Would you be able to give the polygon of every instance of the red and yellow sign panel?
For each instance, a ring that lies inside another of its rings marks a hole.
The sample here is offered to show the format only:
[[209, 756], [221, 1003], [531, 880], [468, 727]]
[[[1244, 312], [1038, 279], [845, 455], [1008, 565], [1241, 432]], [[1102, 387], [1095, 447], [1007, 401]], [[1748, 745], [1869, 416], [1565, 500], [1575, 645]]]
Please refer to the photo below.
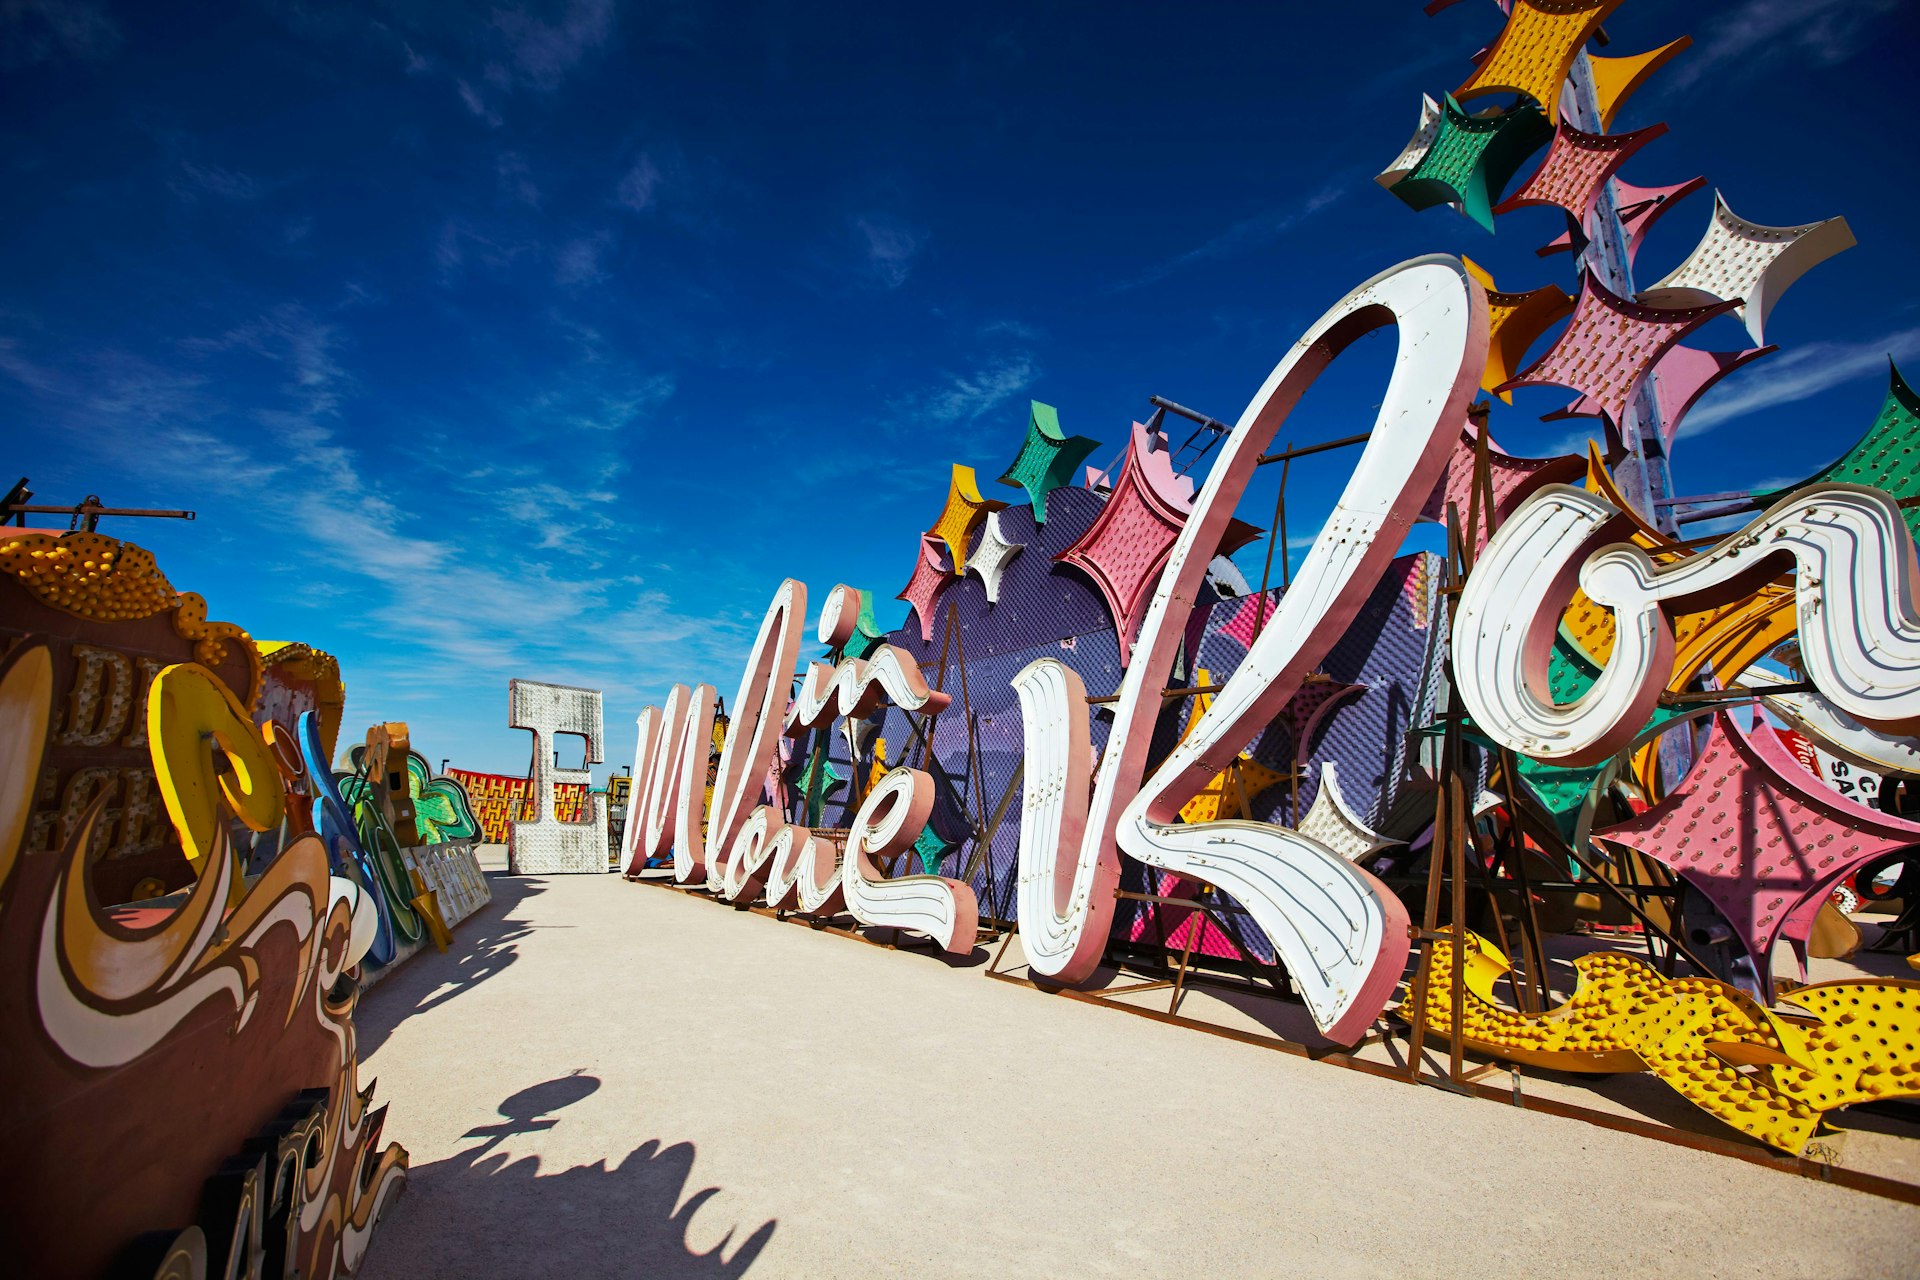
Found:
[[[506, 843], [508, 836], [508, 824], [512, 821], [529, 822], [533, 816], [532, 784], [530, 778], [486, 773], [450, 768], [445, 774], [465, 787], [487, 843]], [[562, 822], [582, 821], [588, 788], [581, 784], [555, 783], [555, 816]]]

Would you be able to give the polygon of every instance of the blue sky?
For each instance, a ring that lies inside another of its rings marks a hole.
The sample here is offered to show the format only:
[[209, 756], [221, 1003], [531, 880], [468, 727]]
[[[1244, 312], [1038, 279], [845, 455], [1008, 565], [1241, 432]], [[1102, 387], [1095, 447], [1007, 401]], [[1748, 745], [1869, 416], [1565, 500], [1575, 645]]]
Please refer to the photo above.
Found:
[[[509, 675], [604, 688], [612, 766], [631, 760], [633, 715], [675, 680], [710, 679], [731, 696], [753, 627], [781, 576], [870, 588], [887, 623], [955, 461], [997, 476], [1021, 441], [1029, 397], [1058, 405], [1063, 425], [1117, 450], [1155, 392], [1231, 420], [1305, 324], [1370, 273], [1424, 251], [1467, 252], [1509, 289], [1571, 281], [1567, 258], [1532, 254], [1563, 227], [1552, 209], [1503, 216], [1493, 237], [1442, 208], [1415, 215], [1370, 182], [1411, 132], [1421, 93], [1452, 89], [1502, 20], [1490, 2], [1468, 0], [1430, 20], [1412, 0], [1341, 4], [840, 5], [245, 3], [185, 6], [8, 0], [0, 5], [0, 427], [5, 463], [49, 500], [195, 508], [197, 523], [108, 521], [105, 530], [152, 547], [175, 583], [263, 638], [303, 640], [339, 655], [348, 678], [348, 734], [376, 719], [408, 719], [423, 753], [478, 768], [523, 770], [527, 738], [505, 727]], [[1920, 14], [1898, 0], [1629, 0], [1608, 27], [1623, 54], [1690, 32], [1697, 45], [1643, 89], [1615, 125], [1672, 124], [1624, 173], [1645, 186], [1706, 174], [1744, 217], [1781, 225], [1845, 213], [1861, 245], [1802, 279], [1773, 312], [1768, 334], [1784, 351], [1735, 374], [1696, 409], [1674, 463], [1683, 492], [1741, 488], [1803, 477], [1852, 442], [1882, 401], [1888, 352], [1920, 371], [1910, 70]], [[1366, 428], [1385, 346], [1337, 364], [1288, 426], [1300, 443]], [[1352, 463], [1339, 453], [1296, 468], [1289, 493], [1296, 562]], [[1536, 420], [1569, 397], [1543, 390], [1495, 414], [1495, 437], [1520, 454], [1568, 446], [1566, 426]], [[1686, 254], [1711, 211], [1704, 192], [1669, 213], [1641, 253], [1643, 282]], [[1699, 345], [1744, 346], [1733, 321], [1717, 321]]]

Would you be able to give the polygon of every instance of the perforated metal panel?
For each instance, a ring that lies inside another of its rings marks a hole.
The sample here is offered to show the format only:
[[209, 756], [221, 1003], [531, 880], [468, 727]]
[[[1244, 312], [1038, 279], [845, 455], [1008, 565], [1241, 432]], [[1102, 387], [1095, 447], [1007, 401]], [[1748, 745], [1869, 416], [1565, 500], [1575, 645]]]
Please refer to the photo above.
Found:
[[[1673, 443], [1679, 424], [1701, 396], [1723, 377], [1754, 360], [1774, 352], [1777, 348], [1770, 346], [1752, 348], [1740, 351], [1714, 352], [1677, 344], [1669, 348], [1654, 364], [1654, 389], [1662, 438], [1669, 446]], [[1599, 404], [1589, 397], [1584, 396], [1564, 409], [1543, 416], [1543, 420], [1602, 416]]]
[[1506, 24], [1472, 75], [1454, 94], [1462, 101], [1503, 91], [1519, 93], [1531, 98], [1552, 117], [1557, 117], [1561, 89], [1578, 52], [1605, 19], [1624, 0], [1513, 0]]
[[1132, 639], [1149, 604], [1152, 591], [1187, 520], [1193, 500], [1193, 481], [1172, 471], [1165, 435], [1134, 423], [1132, 442], [1107, 502], [1083, 537], [1059, 555], [1059, 559], [1086, 574], [1099, 589], [1114, 619], [1123, 661], [1130, 656]]
[[1438, 133], [1441, 120], [1441, 107], [1430, 95], [1423, 95], [1420, 116], [1415, 130], [1398, 156], [1374, 180], [1384, 187], [1392, 187], [1415, 168], [1431, 147]]
[[1000, 483], [1017, 486], [1026, 490], [1036, 523], [1045, 524], [1048, 517], [1047, 497], [1053, 491], [1072, 483], [1085, 459], [1098, 447], [1098, 442], [1083, 437], [1063, 435], [1054, 406], [1032, 401], [1027, 435], [1014, 461], [999, 479]]
[[1500, 115], [1483, 117], [1469, 116], [1451, 97], [1443, 104], [1441, 121], [1435, 139], [1411, 170], [1389, 190], [1415, 211], [1450, 203], [1487, 229], [1492, 230], [1493, 205], [1518, 167], [1550, 138], [1552, 130], [1544, 114], [1531, 105], [1520, 106]]
[[1572, 388], [1591, 400], [1593, 408], [1617, 425], [1625, 420], [1625, 411], [1653, 363], [1684, 336], [1733, 307], [1725, 302], [1688, 307], [1658, 308], [1631, 302], [1614, 295], [1590, 273], [1585, 273], [1571, 322], [1548, 352], [1500, 389], [1552, 384]]
[[1602, 839], [1636, 850], [1670, 868], [1702, 892], [1729, 923], [1749, 955], [1766, 961], [1778, 936], [1804, 944], [1812, 925], [1812, 915], [1834, 885], [1876, 856], [1920, 840], [1920, 826], [1867, 808], [1813, 783], [1765, 724], [1746, 735], [1724, 710], [1714, 716], [1714, 736], [1673, 795], [1638, 818], [1597, 833]]
[[[1792, 489], [1823, 482], [1864, 484], [1885, 490], [1900, 499], [1920, 498], [1920, 398], [1893, 367], [1890, 371], [1890, 388], [1883, 406], [1863, 437], [1841, 457]], [[1920, 538], [1920, 504], [1903, 509], [1904, 519], [1916, 536]], [[1754, 494], [1757, 499], [1769, 504], [1788, 494], [1789, 488]]]
[[[1614, 182], [1615, 206], [1627, 236], [1627, 262], [1632, 264], [1647, 233], [1660, 217], [1682, 199], [1707, 185], [1704, 177], [1696, 177], [1680, 183], [1657, 187], [1638, 187], [1615, 176]], [[1565, 232], [1538, 251], [1541, 256], [1573, 251], [1572, 232]]]
[[[1549, 483], [1578, 483], [1587, 470], [1584, 459], [1570, 455], [1554, 458], [1518, 458], [1507, 454], [1489, 441], [1488, 472], [1496, 517], [1505, 515], [1536, 490]], [[1476, 468], [1476, 440], [1471, 431], [1463, 431], [1449, 459], [1447, 473], [1420, 513], [1423, 519], [1445, 525], [1449, 501], [1455, 505], [1463, 530], [1475, 509], [1473, 484]], [[1473, 529], [1473, 547], [1476, 552], [1487, 543], [1489, 522], [1483, 519]]]
[[[1016, 775], [1024, 758], [1024, 729], [1012, 678], [1038, 657], [1057, 658], [1079, 673], [1092, 697], [1116, 691], [1123, 675], [1117, 636], [1107, 605], [1085, 576], [1053, 559], [1091, 529], [1108, 497], [1096, 490], [1063, 487], [1050, 492], [1049, 522], [1036, 526], [1030, 506], [1012, 506], [994, 516], [1008, 539], [1029, 545], [1003, 569], [996, 603], [974, 576], [948, 582], [924, 639], [916, 619], [886, 638], [914, 656], [927, 680], [952, 696], [953, 703], [933, 721], [925, 749], [906, 713], [890, 708], [880, 714], [879, 735], [888, 743], [887, 764], [911, 763], [935, 775], [937, 800], [924, 853], [938, 861], [938, 874], [969, 877], [986, 915], [1013, 916], [1022, 796]], [[1299, 813], [1311, 807], [1321, 763], [1337, 760], [1345, 801], [1364, 821], [1401, 791], [1407, 777], [1407, 732], [1431, 719], [1438, 668], [1435, 558], [1424, 554], [1399, 559], [1323, 665], [1333, 681], [1306, 685], [1284, 714], [1250, 743], [1250, 755], [1263, 768], [1285, 772], [1304, 762]], [[1188, 628], [1188, 652], [1176, 669], [1177, 680], [1205, 667], [1216, 686], [1232, 677], [1252, 640], [1253, 602], [1246, 596], [1221, 597], [1211, 585], [1204, 589]], [[1224, 906], [1227, 929], [1208, 923], [1195, 947], [1202, 955], [1272, 962], [1272, 945], [1230, 904]], [[1115, 915], [1115, 937], [1154, 942], [1165, 933], [1177, 951], [1195, 927], [1182, 911], [1123, 901]], [[1170, 699], [1155, 729], [1151, 758], [1157, 762], [1174, 746], [1193, 711], [1190, 699]], [[1256, 793], [1251, 810], [1259, 820], [1287, 822], [1294, 811], [1290, 782]], [[1138, 890], [1197, 892], [1126, 859], [1122, 885]], [[824, 822], [845, 826], [854, 800], [851, 787], [828, 802]], [[1104, 748], [1110, 724], [1105, 707], [1095, 707], [1090, 732], [1096, 752]], [[829, 743], [829, 759], [845, 762], [845, 734]], [[980, 856], [977, 844], [992, 826], [989, 848]], [[969, 710], [975, 760], [970, 769]], [[965, 689], [958, 667], [965, 651]]]
[[1667, 125], [1660, 124], [1623, 134], [1593, 134], [1575, 128], [1563, 121], [1559, 126], [1540, 168], [1511, 196], [1496, 208], [1496, 213], [1505, 213], [1525, 206], [1552, 205], [1560, 207], [1582, 223], [1586, 219], [1606, 182], [1633, 153], [1667, 132]]
[[1703, 239], [1680, 265], [1638, 295], [1642, 302], [1663, 306], [1682, 305], [1710, 299], [1734, 302], [1755, 342], [1764, 342], [1764, 323], [1776, 299], [1805, 271], [1856, 243], [1844, 217], [1790, 227], [1762, 226], [1735, 215], [1717, 191], [1714, 210]]

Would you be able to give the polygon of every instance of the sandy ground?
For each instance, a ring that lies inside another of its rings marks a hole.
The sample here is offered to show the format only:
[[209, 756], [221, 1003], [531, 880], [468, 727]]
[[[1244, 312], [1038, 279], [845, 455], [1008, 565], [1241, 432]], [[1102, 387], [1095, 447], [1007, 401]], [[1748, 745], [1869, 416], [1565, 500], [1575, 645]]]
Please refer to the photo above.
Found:
[[411, 1184], [379, 1228], [363, 1277], [450, 1276], [1138, 1276], [1912, 1276], [1920, 1267], [1920, 1210], [1712, 1155], [1341, 1070], [996, 982], [927, 953], [885, 950], [613, 877], [496, 878], [494, 903], [461, 927], [449, 954], [423, 953], [360, 1006], [361, 1075], [391, 1107], [386, 1132], [412, 1152]]

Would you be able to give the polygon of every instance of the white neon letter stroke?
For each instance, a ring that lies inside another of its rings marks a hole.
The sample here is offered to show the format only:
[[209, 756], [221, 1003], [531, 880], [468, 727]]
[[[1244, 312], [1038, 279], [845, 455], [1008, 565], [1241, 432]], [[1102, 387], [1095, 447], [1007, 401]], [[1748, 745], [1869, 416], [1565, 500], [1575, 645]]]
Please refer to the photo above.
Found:
[[753, 810], [734, 837], [720, 872], [722, 895], [729, 900], [736, 900], [753, 885], [755, 891], [765, 878], [760, 872], [769, 859], [772, 833], [781, 826], [778, 814], [771, 806], [762, 804]]
[[1024, 777], [1018, 853], [1017, 916], [1022, 947], [1033, 970], [1071, 982], [1082, 981], [1097, 965], [1110, 929], [1120, 868], [1117, 853], [1110, 841], [1085, 842], [1092, 754], [1086, 693], [1080, 675], [1055, 658], [1042, 658], [1029, 663], [1010, 681], [1020, 700], [1024, 740]]
[[676, 883], [709, 878], [702, 835], [705, 800], [705, 765], [710, 748], [717, 694], [712, 685], [676, 685], [669, 692], [664, 713], [648, 706], [638, 719], [634, 791], [629, 798], [629, 827], [644, 822], [639, 851], [643, 857], [655, 857], [671, 849]]
[[842, 890], [847, 908], [863, 925], [896, 927], [929, 935], [951, 954], [970, 953], [977, 934], [978, 907], [975, 892], [966, 883], [934, 875], [908, 875], [887, 880], [871, 860], [905, 851], [922, 832], [936, 796], [930, 775], [904, 766], [888, 772], [867, 795], [854, 818], [842, 864]]
[[[1384, 884], [1318, 842], [1276, 825], [1235, 820], [1181, 826], [1177, 812], [1283, 708], [1371, 594], [1417, 513], [1442, 476], [1484, 361], [1487, 321], [1484, 294], [1456, 259], [1435, 255], [1400, 264], [1357, 287], [1320, 318], [1279, 363], [1226, 439], [1158, 584], [1124, 679], [1079, 846], [1064, 918], [1056, 908], [1034, 922], [1022, 915], [1022, 936], [1032, 968], [1065, 981], [1081, 981], [1098, 963], [1112, 909], [1106, 850], [1111, 844], [1146, 863], [1213, 884], [1243, 904], [1273, 943], [1323, 1033], [1336, 1040], [1356, 1040], [1381, 1012], [1403, 970], [1409, 943], [1405, 908]], [[1150, 780], [1139, 783], [1164, 687], [1206, 568], [1263, 451], [1307, 387], [1353, 340], [1388, 323], [1397, 324], [1397, 358], [1371, 437], [1349, 482], [1275, 614], [1213, 704]], [[1028, 786], [1059, 784], [1063, 837], [1082, 794], [1068, 785], [1073, 749], [1035, 756], [1046, 728], [1027, 725]], [[1021, 889], [1063, 880], [1060, 845], [1049, 849], [1022, 834]], [[1055, 691], [1069, 719], [1085, 717], [1084, 696], [1062, 682]]]
[[648, 854], [642, 834], [644, 825], [643, 817], [653, 759], [662, 730], [662, 714], [659, 708], [647, 705], [636, 718], [637, 737], [627, 810], [627, 817], [622, 836], [622, 859], [627, 877], [638, 875]]
[[843, 583], [834, 586], [828, 593], [823, 603], [816, 634], [820, 642], [832, 649], [838, 649], [845, 645], [855, 632], [862, 607], [862, 592]]
[[673, 686], [663, 711], [647, 706], [638, 717], [633, 789], [622, 849], [629, 875], [638, 874], [643, 861], [671, 848], [676, 882], [703, 879], [710, 891], [726, 892], [725, 857], [747, 819], [749, 804], [775, 753], [787, 681], [797, 660], [806, 601], [805, 585], [789, 578], [776, 590], [744, 669], [730, 732], [716, 769], [713, 811], [707, 810], [704, 772], [711, 748], [717, 693], [712, 685]]
[[839, 848], [832, 837], [816, 834], [807, 827], [789, 824], [775, 830], [767, 843], [768, 874], [766, 880], [765, 901], [770, 907], [795, 911], [803, 915], [832, 915], [844, 908]]
[[[1482, 554], [1462, 594], [1452, 633], [1455, 679], [1478, 728], [1503, 746], [1540, 758], [1585, 765], [1613, 756], [1644, 726], [1673, 667], [1674, 635], [1663, 604], [1734, 599], [1794, 567], [1801, 660], [1809, 680], [1834, 706], [1866, 722], [1894, 723], [1920, 716], [1920, 576], [1911, 535], [1894, 501], [1877, 489], [1826, 483], [1790, 494], [1741, 530], [1701, 554], [1660, 565], [1630, 541], [1594, 547], [1610, 536], [1620, 511], [1596, 495], [1565, 485], [1546, 486], [1510, 515]], [[1545, 664], [1575, 579], [1591, 599], [1615, 615], [1615, 645], [1594, 685], [1575, 702], [1555, 705], [1548, 690]]]
[[749, 818], [750, 807], [758, 803], [761, 783], [777, 751], [789, 683], [799, 655], [808, 595], [804, 584], [789, 577], [776, 590], [747, 661], [733, 707], [733, 716], [717, 768], [713, 804], [707, 816], [705, 845], [715, 853], [708, 871], [708, 887], [731, 899], [739, 890], [727, 891], [732, 879], [721, 865]]
[[732, 842], [723, 873], [725, 896], [732, 901], [756, 895], [764, 883], [766, 905], [777, 910], [792, 910], [804, 915], [831, 915], [843, 908], [837, 845], [802, 826], [787, 824], [777, 808], [763, 804], [753, 810]]
[[951, 700], [950, 695], [930, 688], [911, 653], [895, 645], [881, 645], [870, 660], [846, 657], [836, 666], [817, 662], [810, 664], [799, 691], [787, 711], [785, 733], [793, 737], [835, 719], [864, 719], [888, 701], [904, 710], [934, 715], [945, 709]]

